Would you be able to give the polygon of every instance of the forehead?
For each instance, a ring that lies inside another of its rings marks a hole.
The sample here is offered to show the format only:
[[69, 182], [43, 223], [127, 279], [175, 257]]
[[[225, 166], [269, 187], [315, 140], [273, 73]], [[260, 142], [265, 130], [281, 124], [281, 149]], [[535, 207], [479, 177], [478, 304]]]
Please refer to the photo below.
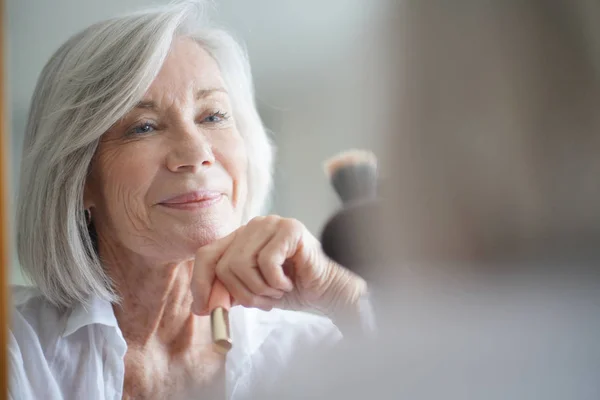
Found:
[[180, 94], [197, 92], [199, 90], [224, 87], [224, 83], [217, 63], [207, 51], [200, 46], [197, 42], [190, 38], [176, 38], [173, 43], [166, 59], [157, 76], [148, 90], [144, 98], [162, 96], [166, 93]]

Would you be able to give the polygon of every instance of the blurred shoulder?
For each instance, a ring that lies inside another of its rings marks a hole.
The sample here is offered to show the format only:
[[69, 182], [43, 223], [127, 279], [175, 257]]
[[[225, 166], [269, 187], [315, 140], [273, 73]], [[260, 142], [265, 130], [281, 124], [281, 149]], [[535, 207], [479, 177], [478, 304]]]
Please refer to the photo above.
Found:
[[300, 341], [306, 343], [329, 341], [336, 341], [341, 338], [341, 334], [339, 330], [331, 320], [323, 316], [307, 312], [293, 311], [274, 309], [268, 312], [255, 309], [248, 309], [244, 311], [248, 314], [249, 323], [254, 326], [255, 330], [258, 334], [264, 334], [266, 339], [274, 336], [279, 344], [291, 343]]
[[232, 389], [232, 398], [250, 399], [257, 398], [272, 391], [276, 383], [296, 362], [307, 354], [321, 354], [322, 350], [333, 348], [342, 338], [341, 333], [331, 320], [322, 316], [305, 312], [290, 311], [275, 309], [267, 312], [259, 310], [234, 307], [231, 311], [230, 316], [234, 345], [228, 360], [232, 379], [235, 383]]

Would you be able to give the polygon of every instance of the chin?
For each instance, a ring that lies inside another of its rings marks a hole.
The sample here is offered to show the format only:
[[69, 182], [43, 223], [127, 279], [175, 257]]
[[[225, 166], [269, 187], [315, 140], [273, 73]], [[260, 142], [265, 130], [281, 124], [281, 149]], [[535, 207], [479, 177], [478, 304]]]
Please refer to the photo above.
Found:
[[160, 221], [156, 220], [155, 224], [167, 229], [163, 230], [164, 243], [169, 243], [174, 248], [178, 248], [187, 254], [196, 252], [201, 247], [226, 236], [239, 227], [241, 223], [241, 217], [231, 204], [221, 204], [216, 207], [211, 207], [207, 209], [189, 213], [171, 212], [161, 213]]
[[194, 223], [184, 229], [185, 233], [182, 242], [187, 242], [194, 251], [200, 247], [211, 243], [228, 235], [241, 225], [231, 218], [223, 219], [209, 221], [203, 221], [200, 223]]

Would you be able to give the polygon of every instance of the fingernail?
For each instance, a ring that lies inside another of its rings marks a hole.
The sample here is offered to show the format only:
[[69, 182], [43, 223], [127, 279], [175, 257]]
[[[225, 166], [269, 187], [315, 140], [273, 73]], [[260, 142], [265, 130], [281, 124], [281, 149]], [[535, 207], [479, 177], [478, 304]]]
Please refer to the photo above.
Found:
[[201, 315], [203, 312], [204, 307], [200, 306], [202, 305], [195, 301], [192, 303], [191, 312], [197, 315]]

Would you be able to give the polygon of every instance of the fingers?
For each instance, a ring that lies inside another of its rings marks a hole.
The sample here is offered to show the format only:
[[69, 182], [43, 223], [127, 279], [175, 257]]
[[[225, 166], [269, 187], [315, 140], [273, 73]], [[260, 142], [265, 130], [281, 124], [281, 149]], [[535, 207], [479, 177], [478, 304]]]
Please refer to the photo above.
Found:
[[214, 280], [213, 286], [209, 297], [208, 304], [208, 311], [210, 312], [218, 307], [222, 307], [228, 310], [231, 308], [231, 301], [229, 292], [222, 282], [218, 280]]
[[[269, 285], [264, 279], [257, 265], [257, 253], [270, 241], [277, 231], [277, 218], [271, 217], [258, 217], [239, 230], [236, 240], [229, 247], [216, 266], [217, 277], [228, 287], [232, 296], [242, 305], [255, 304], [250, 296], [259, 296], [257, 303], [262, 304], [266, 303], [260, 297], [279, 299], [283, 296], [284, 292]], [[260, 308], [258, 305], [251, 305]]]
[[229, 292], [235, 300], [234, 304], [239, 304], [245, 307], [259, 308], [266, 311], [270, 311], [275, 303], [275, 299], [270, 297], [258, 295], [249, 290], [245, 284], [236, 275], [228, 273], [219, 278], [227, 288]]
[[258, 217], [249, 222], [245, 229], [238, 246], [232, 245], [231, 254], [234, 256], [229, 259], [222, 258], [223, 265], [228, 265], [233, 273], [245, 284], [250, 291], [257, 295], [279, 298], [283, 297], [283, 292], [274, 287], [272, 287], [265, 281], [257, 264], [257, 254], [273, 237], [277, 231], [278, 218], [270, 217]]
[[303, 234], [303, 226], [294, 220], [282, 220], [279, 224], [279, 228], [273, 237], [262, 249], [259, 253], [257, 259], [259, 268], [266, 282], [272, 287], [288, 292], [292, 290], [294, 286], [291, 280], [285, 275], [283, 266], [286, 260], [294, 255], [297, 250]]
[[229, 293], [234, 304], [269, 310], [284, 300], [286, 293], [294, 290], [295, 284], [286, 274], [283, 267], [288, 261], [304, 263], [305, 237], [306, 228], [299, 221], [273, 216], [254, 219], [228, 236], [202, 248], [198, 251], [195, 264], [192, 290], [194, 297], [194, 312], [203, 316], [210, 312], [207, 308], [213, 282], [220, 281]]
[[215, 274], [215, 266], [219, 260], [233, 241], [238, 231], [231, 232], [231, 234], [202, 247], [197, 251], [194, 264], [193, 274], [191, 288], [193, 299], [192, 311], [199, 315], [205, 315], [209, 312], [208, 307], [209, 298], [212, 291]]
[[278, 299], [284, 296], [284, 292], [274, 287], [269, 286], [263, 277], [259, 268], [255, 267], [247, 268], [241, 268], [237, 270], [232, 270], [232, 272], [240, 281], [244, 282], [245, 286], [254, 294]]

